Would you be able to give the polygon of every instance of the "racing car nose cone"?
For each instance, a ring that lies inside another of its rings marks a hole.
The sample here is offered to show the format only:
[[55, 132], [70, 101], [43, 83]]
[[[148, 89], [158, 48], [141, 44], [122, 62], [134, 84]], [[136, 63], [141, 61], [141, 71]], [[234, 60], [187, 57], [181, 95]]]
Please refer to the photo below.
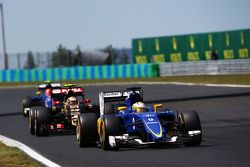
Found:
[[145, 123], [145, 124], [148, 130], [151, 134], [157, 138], [159, 138], [163, 137], [162, 127], [161, 126], [159, 122], [149, 122]]

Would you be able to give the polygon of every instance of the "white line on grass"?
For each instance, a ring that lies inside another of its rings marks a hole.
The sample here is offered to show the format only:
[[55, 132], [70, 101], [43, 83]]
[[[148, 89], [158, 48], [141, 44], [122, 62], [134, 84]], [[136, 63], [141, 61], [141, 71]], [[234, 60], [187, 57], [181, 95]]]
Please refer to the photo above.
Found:
[[33, 150], [29, 147], [20, 142], [17, 141], [6, 137], [1, 135], [0, 136], [0, 141], [4, 143], [6, 145], [12, 147], [16, 147], [23, 151], [34, 159], [49, 167], [59, 167], [61, 166], [49, 160], [43, 156], [39, 154]]

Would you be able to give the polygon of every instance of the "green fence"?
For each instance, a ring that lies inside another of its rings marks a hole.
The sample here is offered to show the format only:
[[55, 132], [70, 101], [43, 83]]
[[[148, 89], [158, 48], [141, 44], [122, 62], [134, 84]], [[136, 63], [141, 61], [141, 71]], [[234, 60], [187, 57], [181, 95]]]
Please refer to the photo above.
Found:
[[128, 78], [148, 78], [157, 77], [159, 74], [159, 66], [156, 64], [125, 64], [123, 65], [114, 65], [92, 66], [82, 66], [63, 68], [58, 68], [36, 69], [28, 70], [24, 69], [0, 70], [0, 82], [28, 82], [48, 80], [58, 81], [63, 80], [81, 80], [104, 79]]
[[204, 33], [198, 34], [180, 35], [174, 36], [156, 37], [148, 38], [132, 39], [132, 50], [134, 59], [136, 63], [146, 63], [173, 62], [188, 61], [207, 60], [211, 60], [211, 51], [215, 50], [218, 56], [218, 59], [241, 59], [250, 58], [249, 54], [250, 46], [250, 29], [244, 29], [246, 30], [226, 31], [222, 32]]

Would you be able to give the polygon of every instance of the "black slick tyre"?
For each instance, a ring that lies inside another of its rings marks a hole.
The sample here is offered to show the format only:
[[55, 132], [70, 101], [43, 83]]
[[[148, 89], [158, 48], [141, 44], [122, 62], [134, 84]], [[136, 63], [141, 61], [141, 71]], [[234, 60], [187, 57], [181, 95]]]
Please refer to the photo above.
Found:
[[116, 114], [114, 105], [111, 103], [105, 103], [104, 106], [104, 115], [111, 115]]
[[[186, 146], [196, 146], [200, 145], [201, 141], [202, 141], [202, 131], [199, 117], [196, 111], [187, 111], [180, 113], [180, 119], [182, 123], [181, 130], [183, 134], [187, 135], [188, 137], [186, 138], [189, 138], [182, 143]], [[193, 136], [188, 136], [189, 131], [200, 131], [201, 133]]]
[[45, 136], [49, 135], [49, 131], [50, 115], [50, 110], [48, 108], [44, 107], [37, 107], [35, 114], [35, 119], [34, 124], [35, 134], [38, 136]]
[[26, 96], [28, 97], [23, 98], [22, 103], [22, 113], [24, 117], [26, 117], [30, 114], [29, 113], [25, 113], [25, 109], [24, 111], [25, 108], [30, 108], [32, 105], [32, 100], [30, 96]]
[[76, 127], [76, 132], [77, 142], [80, 147], [87, 147], [91, 145], [92, 143], [97, 141], [98, 140], [97, 123], [97, 115], [94, 113], [82, 113], [78, 118], [77, 124]]
[[109, 136], [117, 136], [121, 134], [120, 121], [119, 117], [111, 116], [107, 116], [103, 118], [103, 121], [101, 126], [100, 135], [100, 139], [101, 145], [103, 150], [115, 150], [119, 148], [117, 145], [115, 147], [111, 147], [109, 141]]
[[35, 123], [35, 117], [36, 107], [32, 107], [29, 114], [29, 127], [31, 135], [35, 135], [35, 129], [34, 125]]

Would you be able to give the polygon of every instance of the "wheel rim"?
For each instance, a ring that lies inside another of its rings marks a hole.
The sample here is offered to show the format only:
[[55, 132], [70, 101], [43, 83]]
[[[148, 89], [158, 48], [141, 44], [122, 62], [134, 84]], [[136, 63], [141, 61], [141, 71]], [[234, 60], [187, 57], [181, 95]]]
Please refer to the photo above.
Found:
[[105, 145], [105, 131], [104, 122], [102, 122], [101, 129], [100, 139], [102, 147]]

